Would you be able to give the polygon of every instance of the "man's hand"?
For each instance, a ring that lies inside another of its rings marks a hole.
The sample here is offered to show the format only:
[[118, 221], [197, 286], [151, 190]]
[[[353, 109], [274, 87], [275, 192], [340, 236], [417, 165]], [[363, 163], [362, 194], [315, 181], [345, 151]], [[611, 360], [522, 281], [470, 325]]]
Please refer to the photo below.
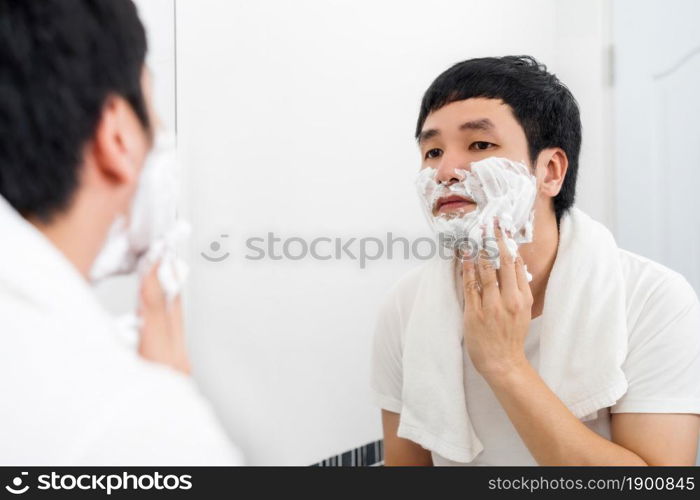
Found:
[[465, 298], [464, 317], [465, 334], [464, 345], [475, 367], [485, 378], [498, 377], [528, 364], [524, 350], [524, 344], [531, 319], [531, 310], [533, 299], [522, 259], [518, 253], [514, 259], [506, 247], [500, 227], [496, 224], [495, 231], [500, 259], [500, 269], [494, 269], [494, 258], [484, 251], [479, 255], [477, 264], [472, 260], [465, 259], [462, 263], [462, 272]]
[[139, 315], [142, 321], [138, 351], [143, 358], [158, 363], [167, 365], [186, 374], [190, 374], [190, 366], [186, 349], [182, 316], [182, 307], [180, 295], [169, 304], [157, 276], [158, 263], [156, 263], [144, 278], [140, 292]]

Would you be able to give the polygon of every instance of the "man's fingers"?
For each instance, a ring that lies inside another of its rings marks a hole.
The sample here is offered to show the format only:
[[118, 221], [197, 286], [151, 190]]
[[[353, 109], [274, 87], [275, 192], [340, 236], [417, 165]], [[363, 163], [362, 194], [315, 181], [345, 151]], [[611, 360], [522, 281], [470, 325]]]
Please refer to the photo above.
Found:
[[518, 287], [515, 269], [514, 260], [506, 244], [502, 230], [496, 218], [494, 221], [494, 227], [499, 255], [500, 264], [497, 275], [499, 286], [502, 294], [516, 294]]
[[182, 300], [180, 294], [173, 299], [172, 303], [168, 305], [168, 318], [169, 322], [168, 329], [171, 338], [173, 353], [173, 367], [185, 373], [189, 374], [191, 370], [190, 367], [184, 330], [184, 325], [182, 311]]
[[465, 303], [465, 309], [468, 311], [478, 311], [481, 307], [481, 301], [480, 286], [476, 274], [475, 264], [473, 260], [465, 258], [462, 262], [462, 270], [463, 284]]
[[515, 260], [515, 269], [517, 280], [518, 288], [529, 304], [532, 304], [533, 298], [531, 290], [530, 285], [527, 279], [525, 267], [522, 257], [518, 254]]
[[161, 262], [157, 262], [150, 268], [143, 278], [140, 289], [141, 307], [154, 309], [155, 308], [161, 308], [165, 306], [165, 295], [159, 280], [158, 277], [158, 268]]
[[477, 266], [478, 268], [477, 272], [482, 291], [482, 305], [486, 305], [488, 303], [494, 303], [498, 300], [500, 295], [499, 291], [497, 275], [494, 259], [489, 255], [487, 251], [483, 250], [479, 253]]

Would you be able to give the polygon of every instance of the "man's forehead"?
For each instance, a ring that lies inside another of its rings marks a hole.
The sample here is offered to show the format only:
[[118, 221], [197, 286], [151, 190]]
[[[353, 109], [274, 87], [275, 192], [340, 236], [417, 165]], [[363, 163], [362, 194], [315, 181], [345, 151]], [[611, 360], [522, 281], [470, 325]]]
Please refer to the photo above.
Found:
[[511, 107], [505, 103], [501, 99], [481, 98], [482, 97], [460, 100], [451, 102], [429, 113], [424, 124], [424, 128], [428, 125], [435, 122], [464, 122], [476, 120], [483, 118], [490, 118], [494, 123], [500, 118], [512, 115]]
[[480, 98], [471, 98], [452, 102], [430, 113], [423, 124], [422, 131], [418, 139], [420, 141], [439, 135], [441, 131], [468, 130], [494, 131], [514, 119], [511, 108], [500, 99]]

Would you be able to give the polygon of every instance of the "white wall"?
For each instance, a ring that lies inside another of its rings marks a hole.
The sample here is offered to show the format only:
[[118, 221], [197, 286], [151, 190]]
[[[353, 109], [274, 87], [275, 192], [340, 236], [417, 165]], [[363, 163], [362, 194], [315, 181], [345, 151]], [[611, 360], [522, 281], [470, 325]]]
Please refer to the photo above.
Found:
[[700, 185], [700, 152], [698, 145], [700, 134], [700, 99], [697, 92], [700, 87], [700, 32], [697, 28], [697, 21], [700, 17], [700, 3], [694, 0], [673, 0], [671, 9], [668, 2], [659, 0], [616, 0], [615, 5], [615, 40], [618, 63], [616, 70], [616, 170], [618, 177], [616, 200], [620, 242], [627, 248], [660, 262], [683, 274], [700, 294], [700, 226], [696, 221], [700, 206], [697, 190]]
[[[569, 85], [580, 102], [585, 127], [578, 204], [609, 225], [613, 221], [606, 58], [609, 36], [605, 1], [520, 0], [355, 1], [323, 0], [238, 2], [177, 0], [177, 115], [179, 148], [186, 171], [187, 199], [184, 206], [195, 229], [189, 255], [193, 270], [187, 294], [187, 318], [196, 376], [224, 420], [227, 428], [253, 464], [307, 464], [380, 437], [379, 411], [370, 405], [367, 384], [371, 336], [378, 303], [391, 284], [418, 262], [399, 259], [371, 262], [364, 271], [353, 261], [246, 261], [245, 238], [273, 231], [280, 237], [343, 237], [382, 236], [388, 231], [410, 238], [428, 234], [412, 186], [420, 162], [412, 136], [421, 95], [435, 76], [452, 64], [469, 57], [529, 53], [543, 61]], [[221, 263], [207, 262], [200, 255], [216, 239], [232, 255]]]

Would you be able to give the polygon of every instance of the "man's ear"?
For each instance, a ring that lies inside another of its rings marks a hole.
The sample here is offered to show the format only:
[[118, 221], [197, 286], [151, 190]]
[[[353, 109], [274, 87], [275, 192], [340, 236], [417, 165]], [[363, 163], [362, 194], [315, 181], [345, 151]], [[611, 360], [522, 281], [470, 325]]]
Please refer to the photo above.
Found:
[[540, 152], [537, 161], [537, 170], [536, 175], [539, 186], [539, 192], [553, 198], [558, 194], [561, 189], [568, 167], [568, 158], [565, 152], [560, 148], [549, 148]]
[[106, 99], [100, 119], [98, 123], [93, 142], [93, 152], [97, 171], [103, 180], [115, 186], [134, 184], [139, 176], [138, 168], [145, 151], [144, 134], [141, 124], [130, 106], [123, 98], [116, 96], [111, 96]]

